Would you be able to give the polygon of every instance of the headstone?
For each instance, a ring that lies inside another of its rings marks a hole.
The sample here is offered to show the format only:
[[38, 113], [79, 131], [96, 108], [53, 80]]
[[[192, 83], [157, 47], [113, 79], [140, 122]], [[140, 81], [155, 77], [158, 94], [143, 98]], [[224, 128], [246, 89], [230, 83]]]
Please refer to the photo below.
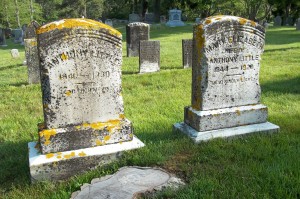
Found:
[[156, 72], [160, 70], [160, 41], [150, 41], [142, 40], [141, 42], [140, 40], [139, 54], [140, 52], [139, 59], [139, 72], [142, 73]]
[[164, 24], [165, 22], [166, 24], [166, 16], [165, 15], [161, 15], [160, 18], [160, 23]]
[[32, 38], [36, 38], [36, 30], [39, 26], [40, 27], [39, 23], [35, 21], [32, 21], [27, 27], [24, 33], [24, 39]]
[[182, 41], [182, 54], [183, 66], [184, 68], [188, 68], [192, 67], [192, 61], [193, 45], [193, 40], [191, 39], [185, 39], [183, 40]]
[[18, 49], [13, 49], [12, 48], [11, 53], [12, 58], [19, 58], [20, 56]]
[[263, 51], [265, 40], [265, 31], [263, 27], [252, 21], [242, 18], [231, 16], [217, 16], [207, 18], [198, 25], [194, 26], [194, 33], [193, 37], [194, 45], [192, 73], [192, 106], [185, 107], [184, 116], [184, 122], [175, 124], [175, 129], [179, 130], [191, 136], [197, 142], [203, 141], [218, 137], [226, 137], [256, 132], [274, 132], [278, 131], [279, 127], [271, 123], [267, 122], [267, 106], [260, 104], [260, 97], [261, 91], [259, 83], [259, 72], [261, 55]]
[[105, 21], [105, 25], [106, 24], [110, 26], [113, 27], [113, 23], [111, 19], [106, 19]]
[[133, 14], [129, 14], [129, 23], [138, 22], [142, 21], [141, 20], [139, 15], [137, 14], [131, 13]]
[[296, 30], [300, 30], [300, 18], [298, 18], [297, 21], [296, 26]]
[[281, 26], [282, 24], [282, 20], [281, 16], [276, 16], [274, 20], [274, 26]]
[[198, 24], [199, 24], [201, 20], [202, 19], [198, 17], [198, 18], [195, 19], [195, 23]]
[[14, 43], [22, 43], [23, 32], [22, 29], [13, 29], [12, 32], [14, 36]]
[[[82, 186], [80, 191], [76, 191], [71, 195], [71, 199], [85, 199], [89, 196], [88, 198], [96, 198], [101, 199], [107, 198], [124, 199], [145, 198], [141, 196], [154, 196], [155, 192], [161, 191], [167, 189], [174, 191], [181, 186], [185, 184], [181, 179], [163, 170], [158, 168], [140, 167], [122, 167], [116, 174], [93, 179], [90, 184], [85, 184]], [[148, 198], [155, 198], [153, 197], [145, 197]]]
[[140, 22], [134, 22], [136, 23], [131, 23], [126, 26], [126, 43], [127, 53], [127, 57], [134, 57], [139, 56], [139, 42], [142, 40], [149, 40], [150, 38], [150, 28], [149, 24], [144, 23]]
[[24, 40], [26, 63], [28, 71], [28, 83], [31, 84], [35, 84], [40, 83], [40, 76], [39, 59], [37, 45], [37, 40], [36, 29], [40, 26], [36, 21], [32, 21], [27, 27], [24, 34]]
[[1, 28], [0, 29], [0, 46], [5, 47], [7, 46], [6, 41], [5, 30]]
[[146, 13], [145, 16], [145, 20], [144, 18], [145, 23], [151, 24], [154, 23], [155, 17], [154, 13]]
[[171, 10], [169, 10], [169, 21], [165, 24], [170, 27], [185, 26], [184, 22], [181, 20], [181, 16], [182, 12], [181, 10], [173, 9]]
[[27, 24], [23, 24], [22, 27], [22, 38], [21, 45], [24, 45], [25, 33], [25, 32], [27, 28]]
[[294, 26], [294, 22], [292, 16], [291, 18], [290, 16], [286, 18], [285, 21], [285, 25], [288, 26]]
[[39, 144], [29, 143], [29, 162], [31, 175], [34, 180], [42, 180], [46, 179], [57, 180], [63, 179], [99, 165], [105, 164], [119, 157], [122, 151], [142, 147], [143, 143], [133, 136], [132, 123], [124, 117], [124, 107], [121, 92], [122, 36], [120, 32], [102, 23], [88, 19], [65, 19], [46, 24], [37, 29], [38, 41], [38, 48], [40, 60], [42, 96], [43, 101], [44, 123], [39, 125]]

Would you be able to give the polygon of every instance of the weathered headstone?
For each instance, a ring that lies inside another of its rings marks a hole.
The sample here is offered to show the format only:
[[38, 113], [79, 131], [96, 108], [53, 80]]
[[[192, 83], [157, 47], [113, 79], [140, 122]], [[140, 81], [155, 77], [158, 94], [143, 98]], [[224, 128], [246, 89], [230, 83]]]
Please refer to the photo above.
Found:
[[194, 26], [194, 33], [193, 37], [194, 45], [192, 73], [192, 106], [185, 107], [184, 116], [184, 122], [173, 125], [175, 128], [191, 136], [197, 142], [203, 141], [217, 137], [226, 137], [256, 132], [274, 132], [278, 131], [279, 127], [271, 123], [267, 122], [267, 106], [260, 104], [260, 96], [261, 92], [259, 82], [259, 72], [261, 55], [263, 51], [265, 39], [265, 32], [263, 27], [252, 21], [242, 18], [231, 16], [217, 16], [207, 18], [198, 25]]
[[29, 161], [31, 175], [34, 180], [50, 179], [55, 180], [63, 179], [96, 166], [110, 162], [118, 157], [122, 151], [142, 147], [143, 143], [133, 136], [132, 125], [130, 121], [124, 117], [123, 101], [121, 92], [122, 35], [116, 30], [102, 23], [87, 19], [62, 19], [45, 25], [37, 29], [41, 74], [42, 95], [43, 101], [44, 123], [39, 125], [39, 144], [29, 143], [30, 152]]
[[106, 19], [105, 22], [105, 24], [110, 26], [113, 27], [113, 23], [111, 19]]
[[140, 53], [139, 58], [139, 72], [142, 73], [156, 72], [160, 70], [160, 41], [148, 41], [142, 40], [144, 41], [140, 41], [140, 45], [139, 49]]
[[170, 27], [185, 26], [184, 22], [181, 20], [181, 16], [182, 12], [181, 10], [173, 9], [171, 10], [169, 10], [169, 21], [165, 24]]
[[13, 49], [12, 48], [11, 53], [12, 58], [16, 58], [20, 57], [20, 55], [18, 49]]
[[183, 40], [182, 41], [182, 54], [183, 66], [184, 68], [188, 68], [192, 67], [192, 61], [193, 45], [193, 40], [191, 39], [185, 39]]
[[129, 15], [129, 23], [138, 22], [142, 21], [141, 20], [139, 15], [134, 13], [130, 14]]
[[296, 26], [296, 30], [300, 30], [300, 18], [298, 18], [297, 21]]
[[0, 46], [5, 47], [7, 46], [6, 42], [5, 31], [4, 29], [0, 28]]
[[131, 23], [126, 26], [126, 41], [127, 57], [134, 57], [139, 56], [139, 42], [142, 40], [149, 40], [150, 38], [150, 28], [149, 24], [138, 22], [134, 22], [136, 23]]
[[155, 17], [154, 13], [146, 13], [145, 16], [145, 20], [144, 18], [145, 23], [151, 24], [154, 23]]
[[274, 19], [274, 26], [281, 26], [282, 24], [282, 20], [281, 16], [276, 16]]
[[35, 84], [40, 83], [40, 76], [39, 59], [37, 45], [37, 40], [36, 29], [40, 26], [36, 21], [32, 21], [27, 27], [24, 34], [24, 41], [25, 51], [26, 63], [28, 70], [28, 83], [31, 84]]

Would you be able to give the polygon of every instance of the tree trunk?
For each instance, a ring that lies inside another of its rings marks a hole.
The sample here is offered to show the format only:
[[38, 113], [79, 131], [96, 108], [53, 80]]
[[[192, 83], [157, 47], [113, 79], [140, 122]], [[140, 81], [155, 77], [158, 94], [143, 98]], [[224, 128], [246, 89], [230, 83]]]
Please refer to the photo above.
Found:
[[30, 0], [30, 19], [32, 22], [34, 18], [33, 17], [33, 0]]
[[16, 11], [15, 11], [17, 23], [19, 28], [21, 28], [20, 21], [19, 12], [18, 1], [16, 0], [14, 0], [15, 6]]
[[9, 27], [10, 29], [10, 25], [8, 11], [8, 5], [6, 0], [4, 3], [5, 7], [5, 11], [6, 19], [7, 25], [6, 23], [8, 29]]

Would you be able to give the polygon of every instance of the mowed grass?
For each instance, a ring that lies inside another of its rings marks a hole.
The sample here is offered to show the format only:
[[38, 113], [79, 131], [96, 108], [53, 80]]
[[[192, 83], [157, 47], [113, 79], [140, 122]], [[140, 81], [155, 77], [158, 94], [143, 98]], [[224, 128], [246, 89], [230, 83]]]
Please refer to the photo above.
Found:
[[[183, 110], [184, 106], [190, 105], [191, 89], [191, 69], [182, 69], [181, 40], [192, 38], [192, 26], [174, 28], [160, 27], [151, 27], [151, 39], [161, 41], [161, 71], [157, 73], [138, 75], [138, 58], [127, 58], [125, 41], [123, 47], [123, 94], [126, 117], [132, 121], [134, 126], [134, 133], [147, 145], [143, 149], [127, 152], [120, 161], [61, 182], [45, 182], [34, 184], [30, 184], [27, 149], [27, 142], [38, 140], [37, 129], [37, 123], [43, 121], [41, 94], [40, 85], [27, 85], [27, 68], [21, 65], [24, 59], [24, 47], [10, 43], [8, 48], [0, 47], [0, 198], [69, 198], [72, 192], [79, 190], [82, 183], [89, 183], [94, 178], [113, 173], [119, 168], [127, 165], [150, 166], [158, 166], [176, 174], [184, 179], [187, 184], [176, 192], [167, 190], [157, 196], [159, 198], [300, 198], [300, 63], [300, 31], [296, 32], [295, 27], [271, 28], [267, 30], [265, 51], [262, 57], [260, 76], [262, 91], [262, 103], [269, 107], [269, 121], [282, 127], [279, 134], [254, 134], [233, 139], [216, 139], [206, 143], [196, 144], [182, 134], [172, 132], [172, 124], [183, 121]], [[9, 52], [10, 48], [18, 48], [21, 52], [21, 59], [12, 59]], [[123, 40], [125, 40], [124, 26], [118, 28], [123, 34]]]

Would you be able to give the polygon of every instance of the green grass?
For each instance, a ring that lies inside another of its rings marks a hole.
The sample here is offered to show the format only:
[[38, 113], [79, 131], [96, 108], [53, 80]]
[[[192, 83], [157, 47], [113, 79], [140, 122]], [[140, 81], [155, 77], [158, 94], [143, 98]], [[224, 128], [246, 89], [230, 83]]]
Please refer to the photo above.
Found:
[[[172, 132], [172, 124], [183, 121], [183, 107], [190, 104], [191, 90], [191, 69], [182, 69], [181, 52], [181, 40], [191, 38], [192, 26], [186, 26], [177, 28], [157, 27], [151, 29], [151, 39], [161, 41], [161, 71], [157, 73], [138, 75], [138, 58], [126, 58], [125, 41], [123, 47], [123, 93], [126, 117], [133, 122], [135, 133], [146, 145], [144, 148], [126, 153], [120, 161], [62, 182], [46, 182], [30, 185], [27, 149], [27, 142], [38, 139], [36, 123], [43, 121], [41, 93], [39, 85], [27, 85], [27, 69], [22, 64], [24, 57], [24, 48], [9, 42], [9, 47], [5, 48], [0, 47], [0, 198], [69, 198], [72, 192], [79, 190], [82, 183], [90, 183], [91, 179], [115, 172], [119, 168], [126, 165], [151, 166], [158, 166], [175, 173], [186, 180], [187, 185], [175, 193], [168, 190], [162, 193], [157, 197], [173, 198], [300, 198], [300, 65], [300, 31], [296, 32], [295, 27], [269, 28], [267, 32], [265, 52], [262, 57], [260, 76], [262, 91], [262, 103], [269, 107], [269, 121], [280, 126], [282, 130], [277, 134], [255, 134], [231, 140], [218, 139], [197, 145], [185, 136], [181, 134]], [[18, 48], [21, 53], [21, 59], [12, 59], [9, 52], [10, 48]], [[125, 40], [124, 27], [117, 28], [123, 33], [123, 40]]]

